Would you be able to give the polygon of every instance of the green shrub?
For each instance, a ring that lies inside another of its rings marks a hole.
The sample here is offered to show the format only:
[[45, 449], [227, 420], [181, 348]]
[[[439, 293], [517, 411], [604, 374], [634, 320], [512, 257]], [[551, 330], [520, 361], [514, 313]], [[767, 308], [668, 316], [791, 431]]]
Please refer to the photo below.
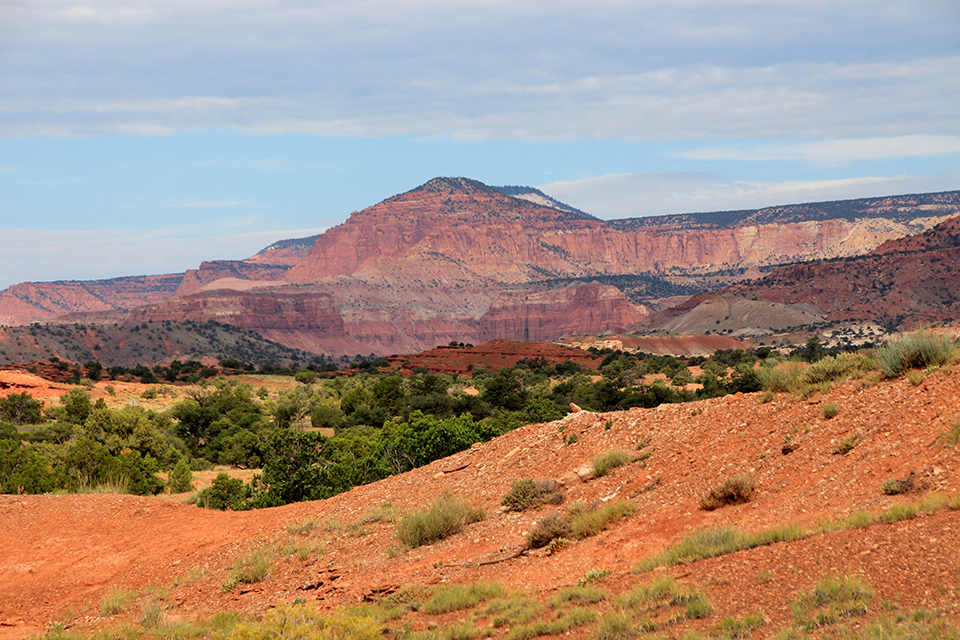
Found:
[[432, 503], [429, 508], [403, 517], [397, 524], [397, 536], [401, 543], [410, 548], [432, 543], [459, 532], [468, 524], [481, 520], [485, 515], [483, 510], [470, 504], [463, 500], [446, 493]]
[[837, 416], [839, 411], [837, 405], [832, 403], [827, 403], [822, 405], [822, 414], [825, 419], [831, 419]]
[[807, 367], [805, 364], [792, 361], [786, 361], [777, 365], [761, 367], [756, 373], [762, 387], [766, 390], [777, 392], [791, 392], [799, 389], [802, 383], [802, 377]]
[[844, 353], [836, 356], [830, 356], [820, 359], [803, 372], [802, 382], [806, 384], [819, 384], [825, 382], [838, 381], [865, 373], [875, 368], [876, 364], [873, 359], [865, 355], [857, 353]]
[[882, 489], [885, 494], [890, 495], [897, 495], [909, 492], [914, 488], [914, 483], [911, 475], [901, 479], [886, 479], [882, 484]]
[[501, 504], [512, 511], [521, 512], [529, 508], [533, 508], [542, 505], [544, 501], [544, 493], [538, 485], [533, 479], [524, 479], [512, 482], [510, 491], [502, 497]]
[[605, 475], [615, 468], [630, 462], [631, 458], [626, 452], [619, 450], [613, 450], [601, 453], [594, 457], [592, 465], [595, 477], [601, 477]]
[[177, 463], [171, 471], [167, 483], [171, 493], [184, 493], [193, 490], [192, 479], [192, 472], [190, 468], [189, 462], [186, 456], [181, 456]]
[[10, 394], [0, 399], [0, 420], [8, 422], [15, 425], [36, 424], [43, 422], [42, 410], [43, 402], [34, 398], [27, 392]]
[[537, 522], [528, 535], [527, 540], [527, 547], [535, 549], [545, 547], [555, 540], [564, 539], [568, 539], [572, 537], [569, 521], [565, 514], [556, 511], [549, 514]]
[[855, 448], [859, 440], [859, 434], [853, 434], [841, 440], [832, 450], [833, 455], [845, 455]]
[[906, 334], [889, 342], [876, 350], [875, 357], [884, 375], [888, 377], [896, 377], [913, 368], [926, 368], [944, 365], [948, 363], [956, 346], [954, 340], [945, 335], [935, 333], [928, 329], [922, 329]]
[[746, 474], [738, 474], [728, 478], [722, 483], [712, 488], [700, 501], [700, 508], [706, 510], [714, 510], [727, 505], [748, 502], [754, 493], [754, 479]]
[[199, 492], [194, 500], [197, 505], [206, 508], [218, 510], [232, 509], [237, 510], [243, 508], [245, 501], [251, 496], [251, 488], [239, 479], [231, 478], [225, 473], [219, 473], [209, 487]]

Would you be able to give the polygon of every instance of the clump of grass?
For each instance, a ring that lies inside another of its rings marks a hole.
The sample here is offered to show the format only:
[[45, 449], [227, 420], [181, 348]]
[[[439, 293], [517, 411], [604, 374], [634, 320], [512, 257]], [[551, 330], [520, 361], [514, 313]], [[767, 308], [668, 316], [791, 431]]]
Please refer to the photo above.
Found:
[[576, 538], [580, 539], [596, 535], [606, 528], [612, 523], [631, 515], [636, 511], [637, 505], [632, 502], [611, 502], [597, 509], [579, 513], [572, 517], [570, 524], [571, 531]]
[[566, 512], [556, 511], [549, 514], [536, 523], [532, 531], [528, 534], [527, 543], [528, 548], [541, 548], [555, 545], [558, 550], [573, 538], [581, 539], [595, 535], [613, 523], [636, 512], [636, 504], [631, 502], [613, 502], [599, 507], [589, 507], [577, 502], [570, 505]]
[[288, 534], [298, 536], [305, 537], [309, 536], [312, 532], [318, 528], [319, 524], [316, 518], [310, 517], [297, 522], [288, 524], [286, 528]]
[[956, 344], [949, 336], [938, 334], [929, 329], [921, 329], [910, 333], [901, 335], [898, 339], [893, 340], [882, 346], [875, 351], [875, 357], [884, 375], [888, 377], [897, 377], [910, 369], [919, 368], [926, 368], [945, 365], [950, 361]]
[[226, 638], [230, 640], [239, 640], [253, 638], [327, 638], [334, 639], [349, 638], [353, 640], [379, 640], [383, 637], [381, 626], [368, 616], [354, 615], [350, 613], [335, 613], [331, 615], [324, 615], [310, 607], [297, 605], [281, 604], [265, 615], [262, 620], [239, 623]]
[[859, 434], [852, 434], [841, 440], [832, 450], [833, 455], [845, 455], [855, 448], [859, 440]]
[[548, 598], [547, 602], [550, 607], [556, 609], [561, 609], [571, 604], [593, 604], [605, 600], [607, 596], [607, 591], [591, 585], [580, 585], [573, 587], [563, 588], [556, 594]]
[[946, 430], [944, 432], [941, 437], [946, 446], [954, 447], [960, 444], [960, 416], [954, 416], [948, 421]]
[[718, 626], [716, 632], [716, 637], [725, 640], [730, 640], [751, 637], [754, 630], [763, 625], [764, 621], [764, 616], [759, 614], [751, 614], [741, 618], [725, 617]]
[[838, 415], [839, 410], [836, 404], [832, 403], [826, 403], [822, 405], [822, 414], [825, 419], [832, 419]]
[[135, 592], [114, 588], [102, 598], [99, 604], [99, 611], [102, 616], [112, 616], [121, 613], [135, 596]]
[[575, 608], [563, 613], [558, 613], [557, 617], [551, 620], [543, 620], [535, 621], [529, 624], [513, 626], [507, 636], [508, 640], [526, 640], [542, 636], [550, 636], [564, 634], [572, 629], [593, 623], [596, 619], [596, 615], [593, 611], [583, 608]]
[[882, 486], [882, 491], [888, 495], [897, 495], [909, 492], [914, 488], [914, 482], [911, 474], [901, 479], [895, 479], [891, 478], [883, 481]]
[[578, 586], [581, 586], [602, 581], [615, 573], [611, 570], [605, 570], [595, 569], [587, 572], [578, 579]]
[[598, 454], [594, 457], [592, 465], [595, 477], [601, 477], [605, 475], [615, 468], [624, 465], [631, 461], [630, 455], [621, 450], [612, 450]]
[[501, 504], [512, 511], [521, 512], [527, 509], [539, 507], [545, 503], [559, 504], [563, 499], [562, 491], [555, 481], [546, 479], [535, 481], [531, 479], [525, 479], [512, 482], [510, 491], [502, 497]]
[[226, 592], [231, 590], [239, 584], [254, 584], [267, 580], [272, 573], [275, 559], [275, 552], [271, 549], [260, 547], [237, 559], [227, 579], [221, 586], [221, 591]]
[[907, 504], [898, 504], [880, 513], [878, 517], [881, 522], [885, 524], [891, 524], [905, 520], [913, 519], [919, 516], [919, 511], [917, 505]]
[[141, 614], [139, 620], [141, 625], [145, 628], [155, 628], [160, 625], [164, 617], [165, 611], [165, 605], [161, 600], [152, 597], [144, 600], [141, 604]]
[[794, 361], [786, 361], [772, 366], [764, 366], [756, 371], [759, 380], [764, 389], [773, 392], [792, 392], [798, 390], [802, 384], [802, 377], [807, 367], [806, 364]]
[[700, 508], [706, 510], [714, 510], [728, 505], [748, 502], [753, 495], [755, 486], [753, 478], [745, 474], [737, 474], [728, 478], [720, 484], [712, 488], [700, 501]]
[[867, 355], [856, 353], [843, 353], [838, 355], [825, 357], [812, 364], [802, 374], [802, 383], [816, 385], [827, 382], [844, 380], [851, 377], [855, 377], [868, 372], [876, 367], [876, 362]]
[[486, 615], [491, 616], [491, 624], [497, 628], [525, 624], [540, 616], [544, 608], [539, 602], [532, 598], [515, 596], [508, 598], [500, 598], [489, 601], [483, 611]]
[[475, 583], [466, 586], [454, 585], [446, 585], [437, 589], [432, 596], [423, 606], [423, 612], [434, 615], [471, 608], [484, 601], [503, 596], [507, 592], [502, 584]]
[[915, 370], [910, 370], [906, 375], [907, 380], [914, 386], [919, 386], [924, 381], [925, 377], [921, 371]]
[[866, 615], [873, 596], [873, 589], [856, 575], [839, 578], [827, 578], [817, 584], [813, 590], [792, 604], [795, 620], [808, 632], [820, 627], [836, 623], [841, 620]]
[[462, 499], [446, 493], [431, 504], [427, 509], [404, 516], [397, 524], [397, 536], [401, 543], [410, 548], [432, 543], [459, 532], [467, 525], [480, 520], [485, 516], [484, 511]]
[[653, 632], [665, 626], [677, 623], [687, 619], [702, 619], [709, 616], [712, 607], [705, 596], [697, 590], [680, 585], [672, 577], [664, 576], [655, 579], [650, 585], [640, 586], [619, 596], [616, 601], [616, 610], [606, 617], [601, 623], [598, 637], [614, 638], [619, 637], [630, 637], [643, 633]]
[[307, 540], [300, 542], [295, 542], [281, 546], [282, 553], [289, 557], [295, 557], [301, 561], [305, 561], [311, 558], [318, 558], [323, 556], [326, 551], [326, 546], [322, 541], [314, 540]]
[[638, 564], [633, 570], [637, 573], [647, 572], [657, 567], [678, 565], [783, 541], [792, 541], [806, 537], [811, 534], [798, 525], [786, 525], [752, 534], [746, 533], [731, 527], [699, 530], [675, 543], [660, 553]]

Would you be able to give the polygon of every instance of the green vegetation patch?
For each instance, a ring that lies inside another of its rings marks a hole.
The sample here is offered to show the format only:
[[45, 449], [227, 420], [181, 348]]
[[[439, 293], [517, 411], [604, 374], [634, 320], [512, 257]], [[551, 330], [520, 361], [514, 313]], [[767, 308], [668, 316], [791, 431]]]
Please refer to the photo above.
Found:
[[854, 575], [837, 578], [827, 578], [818, 583], [811, 592], [804, 595], [792, 604], [792, 608], [795, 620], [804, 630], [809, 631], [827, 625], [834, 624], [844, 619], [863, 616], [867, 613], [874, 594], [872, 588], [859, 577]]
[[929, 329], [921, 329], [910, 333], [904, 334], [875, 350], [875, 357], [883, 374], [888, 377], [897, 377], [914, 368], [927, 368], [946, 365], [951, 359], [957, 346], [955, 341], [947, 335], [936, 333]]
[[474, 506], [462, 499], [447, 493], [434, 501], [427, 509], [403, 516], [396, 525], [397, 537], [405, 547], [412, 548], [432, 543], [460, 532], [467, 525], [482, 519], [485, 515], [482, 509]]

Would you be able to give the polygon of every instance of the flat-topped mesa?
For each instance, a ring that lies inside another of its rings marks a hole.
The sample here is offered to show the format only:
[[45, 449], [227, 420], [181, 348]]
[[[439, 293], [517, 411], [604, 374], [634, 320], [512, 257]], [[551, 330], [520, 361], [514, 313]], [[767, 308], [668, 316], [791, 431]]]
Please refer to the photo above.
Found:
[[[537, 270], [560, 274], [583, 272], [581, 268], [570, 264], [578, 262], [575, 237], [599, 230], [603, 223], [579, 215], [508, 196], [480, 182], [463, 178], [435, 178], [420, 187], [387, 199], [352, 215], [345, 223], [328, 230], [317, 240], [309, 256], [289, 272], [288, 281], [307, 282], [323, 278], [361, 273], [379, 275], [402, 267], [409, 278], [487, 278], [504, 282], [521, 282], [536, 278]], [[438, 256], [450, 265], [437, 273], [436, 262]]]

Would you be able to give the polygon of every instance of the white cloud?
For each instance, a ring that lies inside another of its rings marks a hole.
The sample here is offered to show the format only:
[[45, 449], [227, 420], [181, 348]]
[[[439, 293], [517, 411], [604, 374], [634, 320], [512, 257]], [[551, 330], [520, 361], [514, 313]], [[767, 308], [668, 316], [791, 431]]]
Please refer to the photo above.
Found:
[[559, 200], [602, 218], [611, 219], [680, 213], [750, 209], [789, 204], [869, 197], [884, 195], [954, 190], [960, 187], [960, 170], [951, 170], [937, 175], [924, 176], [864, 177], [813, 181], [784, 181], [780, 182], [730, 181], [719, 175], [706, 173], [669, 173], [613, 174], [599, 177], [540, 185], [540, 189]]
[[0, 136], [156, 135], [210, 128], [230, 128], [258, 134], [305, 132], [328, 136], [428, 135], [465, 139], [615, 139], [859, 137], [956, 134], [960, 125], [956, 23], [960, 14], [953, 0], [930, 0], [921, 11], [905, 11], [899, 0], [858, 0], [836, 3], [687, 0], [683, 2], [612, 0], [510, 3], [505, 0], [378, 0], [333, 2], [244, 0], [85, 0], [50, 0], [16, 5], [0, 55]]
[[779, 160], [795, 160], [824, 163], [864, 160], [931, 156], [960, 153], [960, 136], [950, 135], [911, 135], [902, 136], [831, 140], [797, 144], [780, 144], [774, 143], [746, 148], [705, 148], [679, 153], [678, 157], [699, 160], [770, 161]]

